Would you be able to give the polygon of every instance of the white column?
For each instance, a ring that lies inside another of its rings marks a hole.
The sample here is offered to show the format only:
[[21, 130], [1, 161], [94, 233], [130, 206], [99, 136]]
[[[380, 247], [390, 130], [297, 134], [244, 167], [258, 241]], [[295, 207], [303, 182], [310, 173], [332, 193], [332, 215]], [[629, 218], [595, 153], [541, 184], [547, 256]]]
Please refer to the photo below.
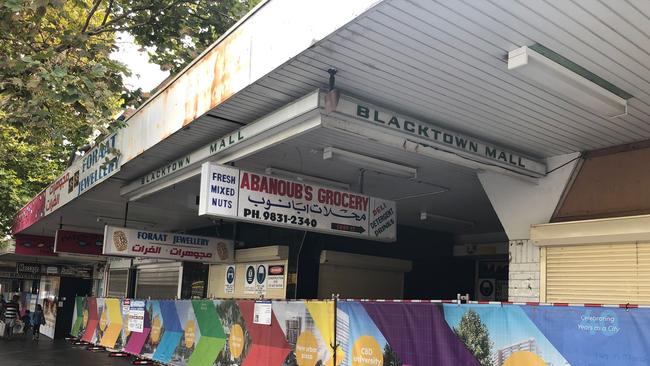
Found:
[[549, 222], [569, 182], [573, 172], [579, 161], [579, 153], [575, 153], [546, 159], [550, 173], [534, 182], [523, 180], [493, 172], [479, 172], [478, 177], [499, 218], [509, 240], [509, 300], [518, 302], [539, 301], [540, 285], [540, 261], [539, 248], [534, 246], [530, 240], [530, 225]]

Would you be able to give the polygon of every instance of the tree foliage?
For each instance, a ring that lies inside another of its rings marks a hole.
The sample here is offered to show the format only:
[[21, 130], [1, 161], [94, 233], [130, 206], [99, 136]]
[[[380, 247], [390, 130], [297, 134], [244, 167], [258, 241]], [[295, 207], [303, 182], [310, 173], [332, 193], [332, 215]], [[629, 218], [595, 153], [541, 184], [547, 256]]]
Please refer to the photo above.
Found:
[[479, 315], [474, 310], [469, 310], [465, 313], [464, 313], [458, 326], [454, 331], [460, 340], [462, 340], [468, 349], [476, 358], [482, 366], [493, 366], [491, 355], [492, 343], [489, 337], [489, 332], [487, 328], [482, 322]]
[[131, 73], [124, 65], [110, 58], [110, 54], [116, 50], [116, 32], [124, 31], [133, 34], [137, 43], [155, 49], [151, 54], [152, 61], [173, 72], [181, 69], [227, 29], [259, 0], [225, 0], [221, 1], [169, 0], [4, 0], [0, 2], [0, 145], [0, 152], [5, 154], [0, 164], [0, 233], [6, 233], [14, 213], [65, 168], [74, 152], [81, 146], [88, 144], [102, 132], [121, 127], [114, 119], [125, 105], [136, 105], [142, 101], [142, 90], [126, 90], [122, 77]]

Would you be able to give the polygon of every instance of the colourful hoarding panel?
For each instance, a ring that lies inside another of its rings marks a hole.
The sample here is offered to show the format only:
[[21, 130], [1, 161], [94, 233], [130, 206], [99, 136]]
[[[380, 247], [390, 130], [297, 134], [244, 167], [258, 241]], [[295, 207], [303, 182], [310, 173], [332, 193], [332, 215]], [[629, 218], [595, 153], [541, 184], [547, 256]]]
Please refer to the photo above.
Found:
[[98, 234], [61, 230], [57, 230], [55, 238], [54, 252], [59, 253], [65, 253], [102, 256], [103, 240], [103, 235]]
[[[258, 324], [255, 320], [255, 300], [147, 300], [144, 332], [129, 332], [123, 317], [118, 316], [121, 299], [88, 298], [77, 300], [77, 320], [71, 329], [86, 340], [171, 365], [210, 366], [214, 365], [265, 366], [426, 366], [546, 366], [550, 365], [597, 366], [627, 365], [638, 366], [650, 364], [650, 335], [646, 325], [650, 322], [650, 309], [635, 309], [590, 307], [446, 304], [426, 302], [399, 302], [347, 301], [336, 304], [330, 301], [273, 301], [271, 325]], [[338, 344], [335, 364], [332, 344]]]
[[20, 255], [39, 256], [55, 256], [54, 249], [54, 238], [52, 237], [29, 235], [15, 235], [15, 253]]

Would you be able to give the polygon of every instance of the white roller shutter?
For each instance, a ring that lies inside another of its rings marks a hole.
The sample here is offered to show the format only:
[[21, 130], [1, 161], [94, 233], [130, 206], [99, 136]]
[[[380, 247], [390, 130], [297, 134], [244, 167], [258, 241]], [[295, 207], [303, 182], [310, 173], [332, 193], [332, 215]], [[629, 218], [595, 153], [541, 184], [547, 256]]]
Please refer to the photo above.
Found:
[[542, 251], [543, 273], [545, 285], [545, 301], [550, 302], [625, 304], [650, 304], [650, 243], [635, 243], [602, 244], [567, 246], [548, 246]]

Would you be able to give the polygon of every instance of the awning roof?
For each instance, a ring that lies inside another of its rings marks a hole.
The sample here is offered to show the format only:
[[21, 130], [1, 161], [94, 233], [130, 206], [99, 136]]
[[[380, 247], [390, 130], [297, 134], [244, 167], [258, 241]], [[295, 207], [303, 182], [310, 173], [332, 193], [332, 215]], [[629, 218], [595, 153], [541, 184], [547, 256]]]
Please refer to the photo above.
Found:
[[[573, 1], [548, 0], [531, 5], [514, 1], [440, 2], [425, 0], [345, 1], [300, 1], [272, 0], [260, 6], [255, 13], [235, 28], [129, 120], [129, 127], [121, 131], [125, 137], [123, 169], [102, 185], [101, 192], [90, 192], [80, 198], [123, 211], [125, 201], [118, 196], [119, 187], [147, 172], [266, 114], [326, 84], [328, 67], [338, 68], [337, 87], [343, 91], [382, 106], [539, 158], [621, 144], [650, 138], [650, 56], [645, 47], [650, 39], [645, 31], [650, 25], [650, 4], [639, 1], [618, 3], [614, 9], [601, 2], [592, 2], [588, 9]], [[538, 42], [631, 94], [628, 115], [609, 120], [533, 85], [507, 70], [506, 57], [508, 51]], [[183, 220], [177, 213], [149, 213], [162, 220]], [[63, 207], [54, 216], [66, 215], [68, 208]], [[134, 203], [129, 209], [136, 213], [140, 209]], [[57, 219], [48, 218], [52, 226]]]

